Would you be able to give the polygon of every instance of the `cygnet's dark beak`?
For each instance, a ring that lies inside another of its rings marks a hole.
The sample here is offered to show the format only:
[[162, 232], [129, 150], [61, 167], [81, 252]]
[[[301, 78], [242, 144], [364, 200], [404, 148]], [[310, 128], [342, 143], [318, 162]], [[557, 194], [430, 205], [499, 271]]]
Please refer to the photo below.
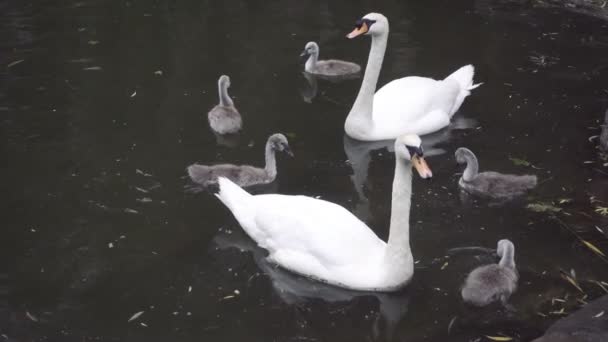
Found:
[[288, 147], [289, 146], [285, 147], [284, 151], [288, 156], [293, 157], [294, 157], [294, 155], [290, 148]]
[[304, 57], [308, 56], [308, 52], [305, 50], [301, 52], [300, 57]]

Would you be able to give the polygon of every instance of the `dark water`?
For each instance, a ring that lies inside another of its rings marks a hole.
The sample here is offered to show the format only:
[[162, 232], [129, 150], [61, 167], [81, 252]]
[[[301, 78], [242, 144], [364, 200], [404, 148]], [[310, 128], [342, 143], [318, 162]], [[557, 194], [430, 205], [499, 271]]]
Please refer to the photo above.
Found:
[[[553, 321], [577, 307], [577, 298], [592, 299], [602, 291], [589, 280], [608, 280], [607, 264], [577, 241], [572, 231], [608, 251], [594, 227], [606, 225], [593, 209], [607, 199], [606, 173], [588, 136], [594, 135], [607, 106], [607, 22], [555, 9], [489, 1], [284, 2], [274, 1], [66, 1], [64, 6], [48, 1], [30, 3], [8, 0], [0, 4], [0, 95], [3, 227], [0, 272], [0, 340], [23, 341], [473, 341], [506, 334], [521, 342], [537, 336]], [[354, 293], [318, 284], [286, 273], [265, 262], [263, 250], [255, 248], [226, 209], [208, 193], [188, 194], [184, 168], [193, 162], [210, 163], [224, 161], [262, 164], [265, 138], [273, 132], [288, 133], [296, 159], [280, 158], [278, 181], [261, 191], [318, 196], [342, 204], [368, 223], [383, 238], [387, 238], [394, 157], [389, 153], [344, 138], [343, 124], [361, 80], [334, 83], [318, 79], [316, 96], [301, 73], [302, 65], [297, 57], [307, 40], [318, 40], [322, 56], [366, 62], [370, 40], [345, 40], [355, 20], [371, 10], [386, 13], [392, 28], [380, 83], [410, 74], [441, 78], [467, 62], [476, 65], [476, 81], [486, 82], [467, 99], [450, 128], [425, 139], [435, 177], [431, 183], [414, 180], [412, 246], [417, 265], [413, 283], [396, 295]], [[458, 289], [466, 273], [488, 259], [466, 255], [445, 258], [447, 249], [463, 246], [494, 246], [501, 237], [513, 240], [522, 277], [519, 290], [512, 298], [514, 314], [500, 308], [470, 309], [459, 300]], [[538, 174], [541, 184], [527, 199], [501, 206], [459, 197], [453, 150], [464, 145], [476, 151], [483, 169]], [[235, 148], [218, 146], [206, 123], [206, 111], [216, 103], [216, 80], [222, 72], [232, 77], [231, 93], [244, 118], [245, 130]], [[525, 208], [527, 202], [553, 202], [571, 199], [557, 216], [573, 230], [568, 231], [545, 213], [533, 213]], [[574, 269], [588, 298], [559, 277], [559, 269]], [[526, 160], [534, 166], [515, 165], [508, 157]], [[142, 310], [144, 314], [129, 323], [129, 318]]]

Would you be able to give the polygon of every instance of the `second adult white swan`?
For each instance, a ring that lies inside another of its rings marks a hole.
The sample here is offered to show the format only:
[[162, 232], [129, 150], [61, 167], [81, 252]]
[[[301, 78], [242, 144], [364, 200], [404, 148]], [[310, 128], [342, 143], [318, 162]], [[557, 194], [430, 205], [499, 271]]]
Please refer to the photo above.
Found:
[[474, 69], [472, 65], [462, 67], [443, 80], [436, 80], [429, 78], [412, 76], [394, 80], [375, 92], [386, 48], [389, 30], [389, 24], [387, 19], [384, 15], [377, 13], [370, 13], [357, 21], [355, 29], [346, 36], [351, 39], [361, 35], [371, 35], [372, 42], [366, 69], [360, 90], [345, 123], [345, 132], [354, 139], [370, 141], [393, 139], [404, 134], [415, 134], [422, 135], [434, 132], [449, 125], [451, 117], [459, 108], [472, 89], [477, 87], [481, 84], [473, 84]]
[[420, 138], [415, 135], [407, 135], [396, 140], [395, 145], [396, 166], [393, 184], [390, 229], [388, 242], [384, 242], [364, 223], [344, 208], [331, 202], [304, 196], [293, 196], [274, 194], [252, 195], [225, 178], [219, 178], [219, 193], [215, 195], [229, 208], [246, 233], [261, 247], [269, 251], [269, 259], [284, 268], [296, 273], [334, 285], [354, 290], [369, 291], [395, 291], [408, 283], [414, 273], [414, 264], [409, 241], [409, 218], [411, 199], [412, 165], [423, 179], [433, 176], [424, 159]]

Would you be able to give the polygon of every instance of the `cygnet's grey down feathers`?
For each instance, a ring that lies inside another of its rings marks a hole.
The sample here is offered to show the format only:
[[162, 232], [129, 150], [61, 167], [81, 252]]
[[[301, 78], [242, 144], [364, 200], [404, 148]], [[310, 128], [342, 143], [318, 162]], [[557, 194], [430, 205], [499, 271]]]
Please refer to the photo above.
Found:
[[464, 190], [470, 193], [484, 197], [499, 198], [506, 198], [515, 197], [523, 194], [537, 185], [537, 177], [534, 175], [519, 175], [503, 174], [491, 171], [478, 173], [478, 162], [476, 156], [467, 148], [461, 147], [456, 150], [455, 155], [458, 163], [466, 163], [466, 168], [462, 176], [459, 181], [459, 186]]
[[515, 292], [517, 288], [518, 274], [515, 264], [514, 257], [514, 247], [510, 240], [503, 239], [498, 242], [497, 253], [501, 258], [500, 263], [481, 266], [473, 270], [467, 277], [461, 291], [461, 296], [465, 302], [478, 306], [484, 306], [496, 301], [500, 301], [505, 305], [510, 295]]
[[608, 109], [605, 113], [605, 118], [604, 122], [601, 126], [601, 132], [599, 138], [599, 146], [600, 150], [604, 152], [608, 152]]
[[192, 181], [204, 187], [208, 187], [217, 184], [217, 178], [221, 176], [229, 179], [240, 186], [245, 187], [254, 185], [271, 183], [276, 178], [277, 172], [276, 166], [275, 151], [282, 151], [292, 155], [287, 139], [283, 134], [278, 133], [270, 136], [267, 141], [265, 149], [265, 156], [266, 164], [264, 168], [260, 168], [248, 165], [221, 164], [213, 165], [206, 165], [194, 164], [188, 167], [187, 171]]
[[209, 111], [208, 116], [209, 124], [212, 130], [220, 134], [232, 134], [236, 133], [242, 129], [242, 119], [240, 114], [235, 107], [233, 102], [229, 95], [227, 90], [230, 85], [230, 77], [223, 75], [219, 78], [218, 82], [219, 104]]
[[361, 71], [361, 67], [359, 65], [354, 63], [345, 61], [332, 59], [328, 60], [318, 60], [319, 54], [319, 46], [314, 42], [308, 42], [305, 47], [304, 51], [302, 52], [301, 56], [309, 56], [305, 64], [305, 71], [309, 73], [328, 76], [342, 76], [355, 74]]

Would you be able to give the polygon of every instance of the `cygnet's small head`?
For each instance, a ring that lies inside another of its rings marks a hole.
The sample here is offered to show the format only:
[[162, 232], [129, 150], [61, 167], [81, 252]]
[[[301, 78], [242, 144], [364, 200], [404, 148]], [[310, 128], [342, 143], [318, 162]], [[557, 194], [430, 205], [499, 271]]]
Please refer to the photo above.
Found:
[[398, 138], [395, 143], [395, 152], [398, 157], [411, 162], [416, 169], [421, 178], [426, 179], [432, 178], [432, 173], [425, 160], [421, 140], [419, 136], [412, 134], [410, 135], [405, 135]]
[[293, 154], [289, 146], [288, 140], [287, 139], [283, 134], [277, 133], [270, 136], [268, 140], [274, 150], [287, 153], [289, 156], [293, 157]]
[[319, 53], [319, 48], [317, 44], [317, 43], [311, 41], [306, 44], [304, 49], [300, 55], [301, 57], [313, 55], [318, 55]]
[[223, 86], [227, 88], [230, 87], [231, 84], [230, 77], [226, 75], [221, 75], [218, 81], [218, 84], [219, 82], [220, 86]]
[[369, 13], [362, 18], [356, 21], [354, 30], [346, 36], [351, 39], [361, 35], [369, 35], [374, 36], [388, 33], [389, 25], [388, 20], [385, 16], [379, 13]]
[[497, 244], [497, 248], [496, 252], [499, 257], [502, 258], [505, 253], [510, 250], [512, 251], [514, 250], [514, 246], [512, 242], [510, 240], [506, 239], [500, 239]]
[[456, 163], [461, 164], [467, 163], [466, 156], [468, 154], [472, 154], [472, 152], [468, 149], [463, 147], [459, 147], [455, 152]]

